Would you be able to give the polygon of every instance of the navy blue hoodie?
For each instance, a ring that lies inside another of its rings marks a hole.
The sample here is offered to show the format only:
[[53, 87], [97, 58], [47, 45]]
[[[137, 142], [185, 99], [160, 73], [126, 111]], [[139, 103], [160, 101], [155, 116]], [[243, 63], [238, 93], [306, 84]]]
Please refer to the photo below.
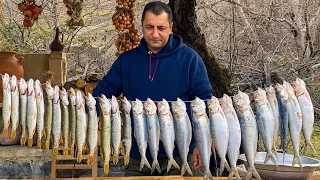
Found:
[[[109, 71], [96, 87], [93, 92], [93, 96], [97, 97], [104, 93], [108, 99], [113, 95], [117, 97], [122, 93], [130, 101], [137, 99], [145, 102], [148, 97], [154, 101], [161, 101], [163, 97], [168, 101], [176, 101], [178, 97], [184, 101], [188, 101], [193, 100], [196, 96], [202, 99], [210, 99], [212, 95], [212, 88], [209, 82], [207, 72], [203, 61], [196, 51], [188, 47], [182, 42], [182, 38], [177, 35], [171, 34], [167, 43], [164, 48], [157, 53], [152, 53], [148, 48], [146, 42], [143, 37], [137, 48], [122, 53], [114, 63]], [[139, 159], [140, 155], [132, 130], [132, 148], [130, 157]], [[162, 142], [160, 140], [158, 158], [167, 158]], [[195, 146], [194, 140], [192, 140], [189, 153], [192, 153]], [[151, 157], [149, 148], [147, 148], [146, 156], [149, 160]], [[179, 155], [177, 146], [175, 146], [174, 157]], [[189, 116], [191, 120], [189, 103], [186, 103]]]

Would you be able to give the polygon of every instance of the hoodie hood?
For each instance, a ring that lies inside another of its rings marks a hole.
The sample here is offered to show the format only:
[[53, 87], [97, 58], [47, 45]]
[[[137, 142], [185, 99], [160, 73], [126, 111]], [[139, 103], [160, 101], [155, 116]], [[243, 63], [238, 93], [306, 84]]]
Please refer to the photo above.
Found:
[[138, 47], [139, 51], [148, 56], [151, 54], [152, 54], [152, 59], [156, 59], [165, 57], [170, 55], [174, 53], [185, 46], [185, 44], [183, 44], [181, 36], [173, 34], [170, 34], [167, 44], [165, 45], [163, 49], [162, 49], [157, 53], [151, 53], [145, 40], [145, 38], [142, 38]]

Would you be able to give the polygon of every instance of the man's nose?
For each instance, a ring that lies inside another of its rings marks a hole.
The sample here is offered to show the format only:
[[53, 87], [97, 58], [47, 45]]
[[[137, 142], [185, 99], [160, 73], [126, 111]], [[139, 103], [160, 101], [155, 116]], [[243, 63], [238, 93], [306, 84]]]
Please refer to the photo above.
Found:
[[152, 36], [155, 38], [159, 37], [159, 33], [157, 27], [154, 27], [153, 31]]

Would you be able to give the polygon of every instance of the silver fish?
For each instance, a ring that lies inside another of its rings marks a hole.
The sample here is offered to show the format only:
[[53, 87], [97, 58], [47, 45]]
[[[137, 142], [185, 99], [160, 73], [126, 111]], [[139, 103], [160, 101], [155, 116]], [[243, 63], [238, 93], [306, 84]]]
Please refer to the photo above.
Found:
[[239, 157], [239, 151], [241, 143], [241, 131], [240, 127], [239, 120], [234, 109], [232, 100], [228, 95], [224, 94], [222, 98], [219, 99], [220, 104], [223, 111], [226, 117], [228, 123], [229, 133], [228, 149], [227, 153], [231, 168], [231, 172], [229, 174], [228, 179], [230, 179], [234, 177], [235, 176], [237, 180], [241, 180], [241, 178], [237, 170], [236, 164]]
[[270, 104], [272, 111], [273, 114], [275, 118], [275, 123], [274, 140], [274, 150], [276, 146], [276, 141], [278, 137], [278, 135], [280, 124], [280, 120], [279, 107], [276, 95], [275, 89], [270, 85], [270, 86], [266, 88], [267, 98]]
[[33, 143], [33, 137], [35, 133], [36, 128], [37, 112], [36, 98], [34, 88], [34, 83], [33, 79], [30, 79], [28, 82], [28, 87], [27, 106], [27, 121], [28, 139], [28, 146], [31, 147], [32, 147]]
[[21, 145], [25, 145], [27, 137], [26, 124], [27, 106], [27, 84], [26, 82], [22, 77], [19, 82], [19, 86], [20, 100], [20, 118], [21, 136], [20, 143]]
[[63, 87], [59, 92], [61, 103], [61, 128], [62, 126], [61, 132], [63, 147], [63, 155], [68, 155], [69, 149], [69, 114], [69, 110], [68, 108], [69, 104], [68, 95], [65, 89]]
[[118, 157], [120, 152], [121, 142], [121, 118], [120, 114], [119, 105], [117, 100], [115, 96], [112, 96], [111, 103], [112, 120], [111, 123], [111, 142], [112, 148], [113, 162], [114, 164], [118, 164]]
[[123, 147], [125, 148], [122, 148], [124, 152], [121, 154], [124, 154], [124, 163], [126, 166], [129, 162], [130, 158], [130, 153], [132, 144], [132, 140], [131, 136], [132, 132], [131, 121], [130, 113], [131, 109], [131, 105], [129, 101], [128, 101], [126, 97], [124, 97], [121, 101], [122, 111], [124, 119], [123, 128], [123, 134], [122, 139]]
[[43, 93], [40, 81], [36, 79], [34, 87], [35, 91], [36, 100], [37, 110], [37, 119], [36, 123], [37, 131], [37, 146], [40, 150], [42, 147], [42, 138], [44, 134], [44, 102]]
[[192, 129], [190, 120], [188, 115], [186, 111], [186, 104], [179, 98], [178, 97], [176, 102], [172, 102], [171, 107], [172, 105], [172, 111], [174, 118], [174, 127], [175, 141], [178, 147], [178, 150], [182, 161], [181, 172], [182, 177], [184, 175], [186, 171], [192, 176], [193, 176], [193, 174], [188, 163], [187, 158], [189, 151], [189, 147], [191, 142], [192, 136]]
[[214, 140], [215, 148], [220, 158], [220, 176], [226, 167], [229, 173], [230, 172], [230, 168], [228, 163], [226, 159], [227, 149], [228, 149], [229, 133], [228, 123], [225, 115], [223, 111], [217, 98], [213, 96], [207, 102], [207, 104], [209, 111], [210, 126], [212, 139]]
[[148, 100], [144, 103], [144, 107], [146, 115], [147, 123], [148, 141], [149, 147], [153, 161], [152, 164], [151, 174], [156, 168], [161, 174], [161, 170], [157, 159], [159, 148], [159, 142], [160, 132], [159, 123], [157, 115], [157, 108], [154, 102], [149, 98], [146, 99]]
[[85, 95], [86, 102], [88, 109], [88, 128], [87, 135], [88, 133], [87, 139], [89, 150], [88, 156], [89, 155], [87, 164], [92, 165], [94, 160], [94, 155], [97, 150], [98, 146], [98, 121], [96, 109], [96, 101], [90, 93], [89, 92], [87, 98]]
[[160, 128], [160, 132], [161, 140], [163, 143], [165, 150], [166, 154], [168, 158], [167, 172], [170, 170], [172, 165], [176, 168], [180, 169], [179, 165], [176, 162], [173, 157], [174, 145], [175, 139], [175, 135], [173, 117], [170, 111], [170, 108], [168, 103], [164, 98], [163, 100], [158, 102], [157, 105], [159, 115], [158, 116]]
[[12, 126], [11, 131], [11, 139], [14, 139], [16, 136], [16, 130], [19, 125], [19, 91], [17, 81], [17, 79], [15, 75], [13, 75], [11, 79], [11, 103], [12, 107], [11, 118], [11, 122]]
[[256, 121], [254, 114], [250, 105], [250, 101], [248, 95], [240, 91], [237, 92], [239, 93], [233, 96], [233, 102], [234, 102], [238, 118], [240, 123], [241, 133], [242, 142], [245, 154], [249, 167], [248, 172], [245, 180], [249, 180], [252, 176], [252, 175], [256, 177], [257, 179], [261, 180], [260, 176], [256, 170], [255, 165], [254, 167], [255, 154], [257, 147], [258, 137], [258, 133]]
[[305, 84], [303, 80], [299, 78], [296, 78], [296, 80], [293, 84], [293, 87], [300, 106], [301, 108], [303, 121], [302, 130], [305, 140], [304, 154], [306, 153], [307, 147], [310, 147], [314, 155], [318, 155], [312, 144], [310, 139], [312, 135], [314, 122], [314, 110], [312, 102], [309, 94], [306, 88]]
[[58, 86], [55, 86], [54, 90], [53, 101], [53, 108], [52, 127], [53, 146], [52, 147], [53, 155], [58, 155], [58, 151], [59, 145], [60, 144], [62, 140], [61, 135], [61, 112], [60, 103], [59, 92], [60, 90]]
[[205, 170], [204, 175], [204, 179], [209, 178], [209, 179], [213, 179], [212, 175], [209, 168], [210, 158], [211, 154], [211, 150], [212, 140], [210, 130], [210, 120], [207, 115], [206, 112], [206, 107], [204, 101], [197, 97], [195, 98], [196, 99], [191, 101], [191, 109], [192, 119], [193, 129], [195, 137], [195, 141], [199, 150], [200, 158], [203, 164]]
[[302, 164], [301, 164], [299, 152], [300, 146], [300, 133], [302, 129], [302, 114], [300, 106], [296, 97], [294, 93], [293, 89], [291, 85], [285, 81], [284, 80], [283, 87], [284, 87], [288, 94], [288, 99], [283, 99], [286, 101], [288, 113], [289, 125], [290, 136], [292, 141], [294, 151], [294, 155], [292, 163], [292, 166], [297, 163], [299, 164], [302, 169]]
[[8, 136], [9, 132], [10, 121], [12, 109], [11, 94], [10, 78], [8, 74], [6, 72], [5, 75], [2, 75], [2, 79], [3, 97], [2, 115], [2, 117], [4, 125], [2, 133], [4, 136]]
[[267, 100], [266, 96], [265, 91], [260, 88], [258, 88], [258, 90], [254, 92], [253, 96], [255, 101], [256, 118], [260, 135], [261, 135], [267, 153], [265, 159], [264, 164], [266, 164], [270, 159], [277, 166], [276, 160], [274, 158], [272, 153], [276, 154], [276, 151], [274, 145], [275, 138], [274, 140], [275, 122], [275, 117], [272, 113], [272, 110], [268, 100]]
[[133, 119], [134, 123], [134, 136], [137, 142], [138, 148], [141, 156], [140, 171], [141, 171], [144, 166], [147, 166], [150, 170], [151, 168], [151, 167], [146, 157], [147, 141], [147, 125], [145, 113], [144, 111], [142, 102], [138, 99], [134, 100], [136, 101], [131, 102], [132, 106]]
[[85, 109], [85, 102], [83, 96], [80, 91], [77, 91], [76, 98], [77, 96], [76, 105], [76, 115], [77, 119], [76, 126], [76, 135], [77, 153], [77, 162], [80, 163], [82, 159], [82, 153], [85, 146], [86, 135], [87, 129], [87, 121]]

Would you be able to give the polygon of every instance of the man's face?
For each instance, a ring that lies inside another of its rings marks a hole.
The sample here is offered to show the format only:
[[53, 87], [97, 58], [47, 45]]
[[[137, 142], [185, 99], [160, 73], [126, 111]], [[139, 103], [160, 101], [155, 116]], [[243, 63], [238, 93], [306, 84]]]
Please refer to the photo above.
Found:
[[165, 46], [168, 41], [169, 37], [172, 32], [172, 28], [173, 24], [168, 22], [168, 15], [166, 12], [162, 12], [160, 15], [156, 15], [149, 11], [145, 14], [145, 17], [142, 23], [142, 31], [145, 39], [148, 45], [148, 47], [153, 53], [157, 53], [158, 52]]

